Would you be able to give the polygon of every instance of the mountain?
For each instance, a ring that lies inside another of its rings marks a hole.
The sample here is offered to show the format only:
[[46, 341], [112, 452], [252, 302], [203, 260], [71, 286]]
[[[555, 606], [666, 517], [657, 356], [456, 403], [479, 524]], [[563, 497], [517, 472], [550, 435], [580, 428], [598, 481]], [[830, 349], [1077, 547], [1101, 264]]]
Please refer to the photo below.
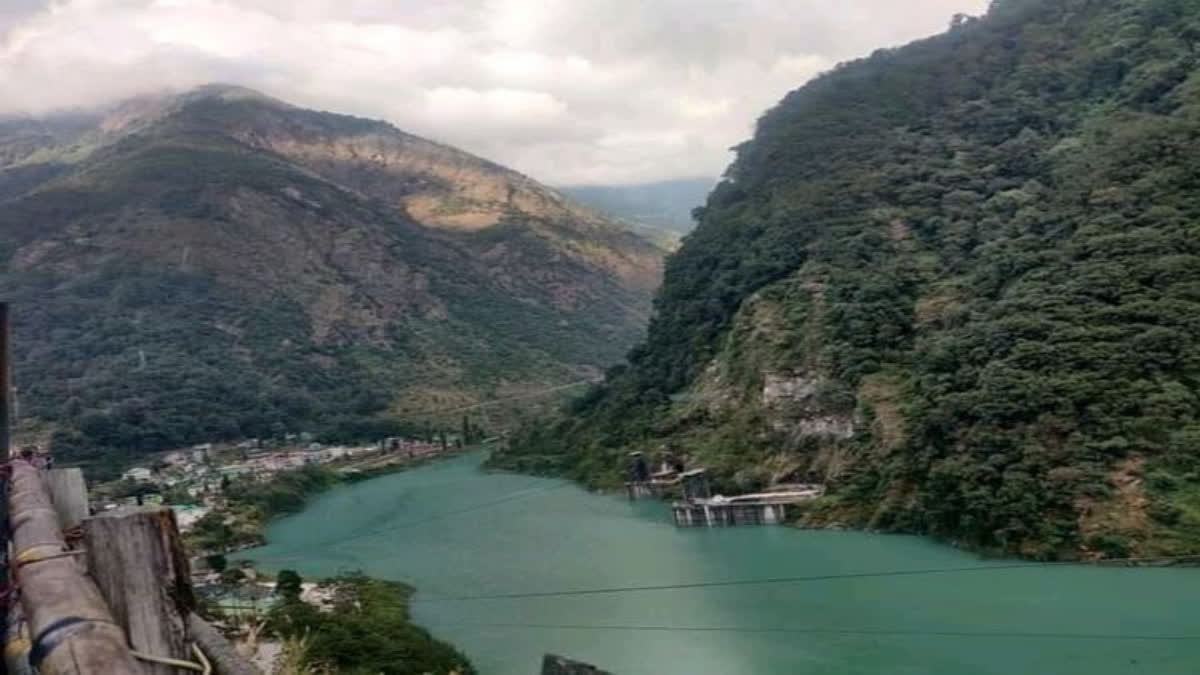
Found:
[[718, 180], [711, 178], [690, 178], [631, 185], [613, 186], [588, 185], [559, 187], [563, 193], [580, 203], [622, 221], [653, 230], [661, 230], [682, 235], [692, 230], [694, 226], [692, 211], [703, 204]]
[[957, 17], [950, 32], [840, 66], [790, 94], [764, 116], [700, 214], [700, 224], [669, 261], [647, 338], [602, 386], [575, 401], [561, 420], [525, 431], [501, 464], [564, 473], [601, 485], [618, 485], [625, 451], [678, 452], [711, 469], [725, 495], [794, 480], [824, 482], [830, 493], [805, 511], [800, 523], [931, 534], [969, 547], [1046, 559], [1200, 554], [1200, 170], [1200, 4], [1171, 0], [995, 0], [983, 18]]
[[0, 121], [0, 293], [14, 303], [15, 374], [25, 430], [53, 438], [60, 458], [89, 460], [222, 439], [272, 436], [305, 430], [336, 438], [387, 433], [401, 421], [419, 425], [433, 412], [486, 399], [518, 396], [593, 376], [620, 358], [642, 332], [661, 273], [662, 250], [527, 177], [456, 149], [401, 132], [382, 122], [302, 109], [238, 87], [212, 86], [179, 95], [143, 97], [98, 111]]

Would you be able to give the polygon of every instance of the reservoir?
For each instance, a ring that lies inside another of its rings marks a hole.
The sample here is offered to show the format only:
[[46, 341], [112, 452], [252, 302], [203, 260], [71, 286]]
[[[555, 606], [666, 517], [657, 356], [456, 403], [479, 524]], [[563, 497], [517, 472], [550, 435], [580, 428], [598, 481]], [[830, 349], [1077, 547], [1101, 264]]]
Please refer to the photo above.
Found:
[[767, 673], [807, 675], [1040, 675], [1193, 674], [1200, 671], [1200, 569], [1139, 569], [1030, 564], [1007, 560], [986, 560], [921, 538], [764, 527], [714, 529], [673, 527], [667, 505], [592, 494], [562, 481], [479, 471], [480, 457], [471, 455], [341, 488], [314, 500], [304, 512], [275, 522], [268, 531], [269, 545], [246, 553], [267, 569], [292, 568], [311, 580], [353, 570], [414, 584], [413, 619], [466, 653], [484, 675], [536, 675], [544, 652], [562, 654], [623, 675], [731, 675]]

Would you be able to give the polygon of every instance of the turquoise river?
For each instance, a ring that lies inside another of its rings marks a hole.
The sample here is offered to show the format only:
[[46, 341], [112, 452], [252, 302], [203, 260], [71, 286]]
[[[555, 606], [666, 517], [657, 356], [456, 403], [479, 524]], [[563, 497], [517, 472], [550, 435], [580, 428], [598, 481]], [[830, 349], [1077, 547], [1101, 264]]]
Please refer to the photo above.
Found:
[[478, 471], [479, 457], [463, 457], [338, 489], [316, 500], [304, 512], [275, 522], [268, 531], [269, 545], [247, 553], [268, 569], [294, 568], [310, 579], [355, 570], [416, 585], [414, 619], [467, 653], [483, 675], [535, 675], [545, 651], [567, 655], [622, 675], [855, 674], [935, 675], [1200, 674], [1200, 569], [1105, 568], [989, 561], [921, 538], [767, 527], [676, 529], [665, 505], [596, 495], [560, 481]]

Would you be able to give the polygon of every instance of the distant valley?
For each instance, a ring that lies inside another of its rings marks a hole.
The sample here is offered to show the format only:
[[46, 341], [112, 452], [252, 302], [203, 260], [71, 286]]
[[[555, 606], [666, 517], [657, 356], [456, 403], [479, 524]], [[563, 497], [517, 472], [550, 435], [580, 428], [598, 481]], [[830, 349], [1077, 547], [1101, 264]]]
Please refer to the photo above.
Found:
[[579, 203], [609, 215], [627, 224], [635, 231], [643, 234], [656, 241], [674, 243], [694, 228], [693, 210], [703, 205], [718, 180], [714, 178], [690, 178], [617, 186], [563, 186], [558, 189]]

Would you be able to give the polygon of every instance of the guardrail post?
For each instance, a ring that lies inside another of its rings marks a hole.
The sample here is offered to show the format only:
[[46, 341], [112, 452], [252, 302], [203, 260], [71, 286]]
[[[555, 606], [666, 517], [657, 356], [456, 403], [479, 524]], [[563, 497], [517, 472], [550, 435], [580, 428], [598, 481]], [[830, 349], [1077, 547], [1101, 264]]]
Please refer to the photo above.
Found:
[[[261, 671], [237, 655], [232, 645], [217, 631], [191, 612], [195, 605], [187, 559], [179, 535], [174, 513], [169, 507], [154, 508], [127, 508], [87, 518], [83, 524], [85, 546], [88, 553], [88, 565], [117, 622], [128, 631], [130, 645], [137, 653], [180, 660], [194, 660], [188, 642], [195, 642], [209, 659], [216, 675], [261, 675]], [[154, 675], [176, 675], [179, 670], [167, 664], [146, 663], [146, 671]]]
[[13, 551], [12, 564], [24, 615], [29, 623], [32, 646], [29, 662], [40, 672], [55, 675], [142, 675], [143, 671], [127, 647], [124, 631], [116, 624], [96, 586], [82, 574], [63, 538], [56, 513], [37, 469], [23, 459], [10, 460], [11, 474], [9, 493]]

